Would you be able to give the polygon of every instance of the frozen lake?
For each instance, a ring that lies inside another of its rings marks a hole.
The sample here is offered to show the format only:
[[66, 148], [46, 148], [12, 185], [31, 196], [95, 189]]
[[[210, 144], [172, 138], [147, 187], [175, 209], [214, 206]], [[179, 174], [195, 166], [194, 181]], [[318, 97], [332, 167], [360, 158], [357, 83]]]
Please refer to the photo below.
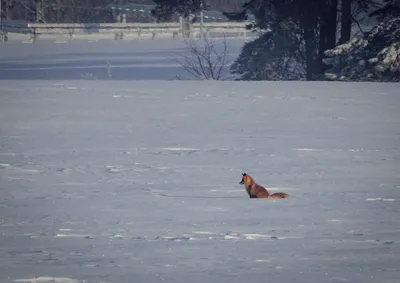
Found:
[[[27, 53], [27, 62], [23, 59], [22, 45], [13, 45], [15, 49], [8, 54], [9, 65], [5, 65], [6, 55], [2, 52], [0, 91], [0, 256], [0, 282], [200, 282], [239, 282], [300, 283], [357, 282], [398, 283], [400, 278], [400, 111], [400, 84], [343, 83], [167, 81], [165, 69], [152, 67], [162, 80], [134, 80], [91, 81], [66, 79], [79, 78], [80, 71], [65, 72], [63, 76], [54, 70], [37, 70], [38, 64], [49, 65], [37, 47]], [[291, 198], [283, 200], [249, 199], [243, 187], [238, 184], [244, 171], [272, 192], [281, 191], [288, 193]], [[53, 50], [47, 47], [55, 59], [71, 61], [74, 55], [62, 47]], [[23, 69], [30, 64], [38, 71], [11, 71], [19, 61]], [[110, 48], [107, 55], [97, 54], [99, 61], [104, 56], [118, 57]], [[96, 60], [89, 50], [85, 60]]]
[[[10, 79], [49, 80], [63, 80], [90, 79], [101, 80], [108, 79], [110, 75], [113, 80], [173, 80], [177, 78], [184, 79], [190, 77], [175, 60], [182, 60], [186, 50], [184, 42], [180, 40], [163, 40], [121, 41], [103, 40], [92, 42], [85, 40], [77, 40], [70, 43], [51, 43], [44, 41], [40, 41], [34, 44], [26, 44], [12, 43], [0, 44], [0, 80]], [[232, 63], [237, 58], [243, 44], [250, 39], [227, 39], [228, 48], [227, 53], [228, 63]], [[213, 39], [218, 48], [222, 47], [222, 39]]]

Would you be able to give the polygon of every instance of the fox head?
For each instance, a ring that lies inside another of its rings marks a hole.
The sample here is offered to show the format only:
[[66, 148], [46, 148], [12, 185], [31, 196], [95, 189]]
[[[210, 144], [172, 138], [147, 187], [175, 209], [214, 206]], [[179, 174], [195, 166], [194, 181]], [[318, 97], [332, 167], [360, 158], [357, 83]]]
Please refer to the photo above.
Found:
[[255, 182], [254, 181], [251, 176], [245, 173], [243, 173], [242, 176], [243, 176], [241, 182], [238, 184], [244, 184], [246, 187], [251, 184]]

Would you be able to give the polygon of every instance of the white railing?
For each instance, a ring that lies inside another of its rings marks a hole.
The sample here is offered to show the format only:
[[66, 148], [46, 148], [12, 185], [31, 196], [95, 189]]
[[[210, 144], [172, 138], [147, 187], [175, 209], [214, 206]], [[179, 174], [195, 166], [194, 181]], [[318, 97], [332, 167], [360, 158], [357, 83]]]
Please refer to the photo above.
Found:
[[40, 23], [8, 22], [3, 22], [2, 30], [5, 34], [9, 33], [22, 34], [29, 36], [30, 42], [35, 42], [40, 38], [50, 38], [59, 39], [70, 41], [74, 39], [104, 39], [123, 40], [146, 39], [169, 38], [173, 39], [192, 38], [198, 38], [202, 36], [201, 31], [205, 35], [210, 37], [224, 35], [235, 37], [244, 37], [252, 34], [246, 28], [247, 23], [227, 22], [204, 23], [202, 27], [200, 23], [191, 24], [189, 29], [184, 30], [182, 23], [48, 23], [50, 24]]

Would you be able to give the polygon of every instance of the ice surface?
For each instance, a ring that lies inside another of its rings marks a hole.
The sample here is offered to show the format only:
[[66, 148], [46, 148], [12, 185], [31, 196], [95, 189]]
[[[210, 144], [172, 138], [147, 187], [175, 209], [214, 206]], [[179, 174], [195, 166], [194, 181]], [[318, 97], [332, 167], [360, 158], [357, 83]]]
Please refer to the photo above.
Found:
[[[50, 76], [49, 80], [0, 80], [0, 259], [0, 282], [277, 282], [357, 282], [395, 283], [399, 280], [400, 192], [400, 88], [398, 84], [345, 83], [166, 81], [107, 81], [65, 80], [76, 74], [66, 72], [62, 80], [54, 80], [58, 75]], [[239, 182], [243, 172], [251, 174], [256, 181], [274, 191], [289, 192], [290, 199], [276, 200], [250, 199]], [[46, 75], [20, 72], [1, 73], [2, 78], [8, 77], [37, 79]], [[30, 58], [43, 56], [34, 46]], [[47, 56], [61, 51], [49, 49]]]
[[34, 283], [45, 282], [64, 283], [79, 283], [79, 280], [77, 280], [69, 278], [62, 278], [43, 276], [39, 276], [41, 277], [28, 278], [22, 279], [17, 279], [12, 281], [17, 282], [23, 282], [25, 283], [30, 282]]
[[[0, 45], [0, 79], [23, 79], [54, 80], [76, 79], [95, 80], [111, 79], [116, 80], [171, 80], [192, 78], [180, 66], [175, 60], [182, 60], [186, 50], [183, 40], [119, 41], [106, 40], [97, 42], [88, 42], [84, 40], [78, 40], [71, 43], [59, 44], [40, 42], [33, 44], [22, 44], [8, 43]], [[240, 51], [244, 43], [251, 39], [227, 39], [227, 55], [228, 63], [233, 63]], [[217, 47], [222, 47], [222, 40], [217, 38], [215, 42]]]

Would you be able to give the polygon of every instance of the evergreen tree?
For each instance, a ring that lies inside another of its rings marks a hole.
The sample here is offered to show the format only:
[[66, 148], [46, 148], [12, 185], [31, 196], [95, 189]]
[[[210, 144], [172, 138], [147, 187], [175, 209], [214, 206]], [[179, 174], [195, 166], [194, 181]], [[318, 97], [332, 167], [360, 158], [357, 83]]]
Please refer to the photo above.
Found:
[[390, 19], [391, 18], [400, 17], [400, 0], [384, 0], [384, 5], [380, 7], [369, 15], [375, 17], [376, 17], [380, 20]]
[[[243, 7], [243, 12], [236, 14], [227, 14], [227, 16], [235, 19], [239, 16], [245, 17], [248, 12], [254, 13], [256, 21], [252, 28], [263, 30], [271, 34], [268, 38], [268, 42], [277, 48], [281, 50], [280, 54], [288, 53], [293, 54], [293, 50], [296, 49], [296, 54], [303, 54], [303, 56], [296, 56], [297, 60], [291, 64], [291, 68], [296, 70], [296, 77], [298, 77], [297, 68], [293, 64], [305, 65], [305, 70], [304, 77], [308, 80], [312, 80], [315, 75], [323, 71], [322, 59], [322, 55], [324, 51], [335, 46], [336, 42], [336, 35], [337, 1], [333, 0], [317, 1], [319, 0], [253, 0], [246, 3]], [[282, 46], [276, 46], [282, 36], [285, 36], [289, 44]], [[271, 52], [271, 48], [265, 45], [267, 54], [275, 57], [276, 53]], [[281, 57], [274, 58], [278, 61], [282, 61]], [[289, 48], [284, 52], [281, 48]], [[266, 68], [274, 72], [273, 68]], [[272, 65], [280, 65], [276, 62]], [[270, 77], [266, 75], [266, 80]], [[272, 62], [269, 58], [267, 61]], [[243, 48], [250, 48], [246, 46]]]
[[331, 50], [326, 51], [327, 58], [325, 60], [331, 67], [326, 73], [324, 79], [350, 81], [385, 81], [396, 82], [400, 81], [400, 16], [396, 17], [388, 18], [376, 26], [362, 37], [355, 38], [350, 41]]
[[203, 0], [153, 0], [156, 5], [155, 9], [152, 10], [152, 14], [160, 21], [169, 21], [174, 14], [178, 14], [186, 18], [190, 15], [197, 15], [203, 9], [207, 9], [208, 7], [207, 3]]

